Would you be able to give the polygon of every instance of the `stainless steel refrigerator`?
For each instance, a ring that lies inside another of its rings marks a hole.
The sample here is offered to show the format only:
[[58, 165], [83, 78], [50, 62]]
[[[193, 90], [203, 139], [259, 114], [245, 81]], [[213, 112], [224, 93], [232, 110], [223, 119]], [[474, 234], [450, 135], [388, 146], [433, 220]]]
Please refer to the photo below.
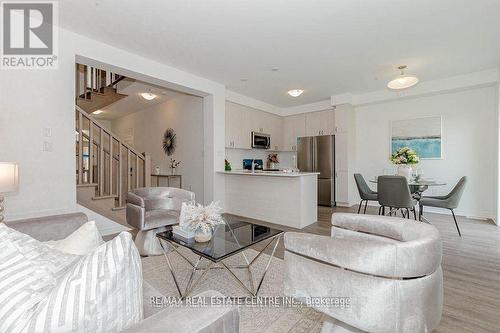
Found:
[[335, 147], [335, 137], [333, 136], [326, 136], [304, 137], [298, 138], [297, 151], [297, 167], [302, 172], [318, 172], [318, 205], [327, 206], [335, 206]]

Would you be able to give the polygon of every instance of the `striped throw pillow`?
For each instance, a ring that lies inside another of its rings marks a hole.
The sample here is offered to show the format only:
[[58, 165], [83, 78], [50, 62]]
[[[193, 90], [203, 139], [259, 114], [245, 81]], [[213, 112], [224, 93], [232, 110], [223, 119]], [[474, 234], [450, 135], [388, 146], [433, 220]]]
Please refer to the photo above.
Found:
[[52, 288], [56, 285], [58, 279], [80, 256], [66, 254], [50, 248], [29, 236], [8, 227], [0, 222], [0, 332], [18, 332], [30, 321], [38, 304], [47, 297]]
[[53, 288], [48, 296], [38, 307], [34, 316], [26, 327], [24, 332], [117, 332], [143, 320], [142, 279], [142, 268], [139, 254], [133, 242], [130, 234], [124, 232], [80, 259], [58, 280], [57, 286]]

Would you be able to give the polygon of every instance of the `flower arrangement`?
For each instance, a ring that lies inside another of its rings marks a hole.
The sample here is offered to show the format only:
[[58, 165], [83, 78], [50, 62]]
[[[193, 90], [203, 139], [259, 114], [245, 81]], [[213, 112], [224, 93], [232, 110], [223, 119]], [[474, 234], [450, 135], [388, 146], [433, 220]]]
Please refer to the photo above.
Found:
[[268, 158], [267, 159], [268, 163], [279, 163], [278, 154], [274, 153], [270, 154], [268, 154]]
[[226, 224], [225, 223], [221, 215], [222, 209], [218, 201], [214, 202], [207, 206], [204, 206], [200, 204], [188, 203], [182, 203], [179, 221], [179, 225], [181, 229], [195, 233], [195, 240], [201, 242], [207, 241], [211, 239], [213, 230], [218, 225]]
[[416, 152], [408, 147], [403, 147], [398, 150], [393, 154], [391, 155], [390, 159], [393, 164], [400, 165], [414, 165], [419, 163], [420, 159]]
[[224, 162], [225, 164], [225, 171], [230, 171], [232, 170], [230, 162], [229, 162], [226, 158]]
[[171, 158], [170, 161], [169, 166], [172, 170], [173, 169], [177, 168], [180, 164], [181, 162]]

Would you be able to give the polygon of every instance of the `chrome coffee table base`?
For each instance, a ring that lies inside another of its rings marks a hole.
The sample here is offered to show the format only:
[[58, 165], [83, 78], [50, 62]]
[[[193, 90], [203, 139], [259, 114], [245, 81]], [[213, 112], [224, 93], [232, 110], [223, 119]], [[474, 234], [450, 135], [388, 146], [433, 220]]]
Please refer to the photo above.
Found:
[[[183, 246], [165, 239], [159, 239], [162, 248], [166, 259], [168, 268], [173, 279], [180, 297], [183, 299], [189, 296], [190, 294], [209, 271], [213, 269], [226, 269], [234, 278], [250, 295], [255, 296], [257, 295], [261, 288], [271, 262], [281, 238], [282, 233], [267, 239], [269, 241], [265, 247], [258, 253], [256, 257], [249, 261], [243, 250], [235, 253], [221, 260], [213, 260], [209, 257], [199, 256], [194, 263], [179, 251], [178, 248]], [[178, 280], [168, 256], [168, 249], [167, 244], [192, 267], [186, 288], [182, 291]], [[274, 244], [272, 252], [268, 260], [264, 271], [259, 281], [257, 286], [255, 286], [251, 266], [264, 252], [273, 242]], [[241, 253], [245, 259], [246, 265], [230, 265], [223, 262], [223, 260], [236, 255]], [[250, 283], [248, 287], [234, 272], [235, 269], [242, 269], [247, 270]], [[193, 281], [194, 276], [197, 271], [202, 271], [202, 273], [197, 279]], [[202, 259], [205, 259], [209, 262], [203, 268], [201, 265]]]

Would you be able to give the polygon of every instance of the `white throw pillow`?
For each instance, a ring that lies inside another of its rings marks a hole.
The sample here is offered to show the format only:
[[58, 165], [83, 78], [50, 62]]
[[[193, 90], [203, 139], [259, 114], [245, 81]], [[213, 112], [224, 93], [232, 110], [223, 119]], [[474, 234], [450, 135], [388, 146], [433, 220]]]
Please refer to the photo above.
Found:
[[80, 256], [66, 254], [45, 245], [27, 235], [10, 228], [4, 224], [0, 222], [0, 332], [17, 332], [28, 324], [36, 308], [48, 295], [57, 282], [57, 279], [65, 273]]
[[118, 332], [143, 320], [143, 280], [140, 256], [130, 234], [123, 232], [112, 240], [100, 246], [91, 253], [82, 257], [62, 276], [58, 279], [57, 284], [50, 292], [47, 298], [40, 303], [28, 325], [24, 327], [23, 332], [42, 332], [46, 333], [57, 332]]
[[104, 243], [102, 238], [100, 234], [94, 221], [89, 221], [80, 227], [64, 239], [53, 241], [48, 241], [43, 243], [49, 246], [63, 252], [76, 255], [86, 255], [92, 252], [98, 247]]

